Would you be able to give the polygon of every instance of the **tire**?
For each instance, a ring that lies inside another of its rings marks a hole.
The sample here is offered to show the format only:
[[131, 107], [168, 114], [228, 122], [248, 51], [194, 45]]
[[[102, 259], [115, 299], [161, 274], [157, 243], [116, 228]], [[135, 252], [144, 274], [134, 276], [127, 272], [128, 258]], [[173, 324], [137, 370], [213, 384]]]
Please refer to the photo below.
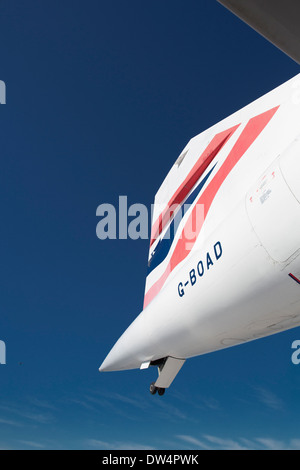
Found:
[[154, 381], [152, 384], [151, 382], [150, 389], [150, 393], [153, 395], [155, 395], [157, 391], [157, 386], [156, 388]]

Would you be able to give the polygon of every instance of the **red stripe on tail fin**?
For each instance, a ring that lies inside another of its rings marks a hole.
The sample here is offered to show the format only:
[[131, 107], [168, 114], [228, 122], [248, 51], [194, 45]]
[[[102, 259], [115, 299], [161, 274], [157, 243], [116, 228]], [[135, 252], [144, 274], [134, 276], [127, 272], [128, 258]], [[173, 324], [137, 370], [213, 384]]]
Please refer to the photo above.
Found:
[[[165, 271], [158, 281], [155, 282], [145, 295], [144, 302], [144, 309], [160, 291], [165, 283], [169, 275], [174, 269], [179, 264], [187, 257], [196, 241], [215, 197], [223, 183], [233, 169], [245, 153], [259, 136], [270, 121], [279, 108], [278, 106], [253, 118], [251, 118], [242, 132], [236, 143], [218, 172], [212, 180], [199, 198], [190, 215], [174, 250], [169, 263]], [[198, 227], [193, 239], [188, 239], [185, 235], [185, 229], [187, 225], [192, 223], [195, 218], [195, 213], [197, 204], [204, 205], [204, 216], [202, 225]]]

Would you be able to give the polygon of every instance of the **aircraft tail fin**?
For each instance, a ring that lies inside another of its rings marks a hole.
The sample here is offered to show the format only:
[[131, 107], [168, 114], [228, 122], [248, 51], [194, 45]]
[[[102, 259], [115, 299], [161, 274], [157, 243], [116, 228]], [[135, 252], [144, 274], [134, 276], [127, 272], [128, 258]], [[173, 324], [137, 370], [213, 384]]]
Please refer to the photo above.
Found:
[[145, 294], [144, 309], [161, 289], [170, 273], [183, 259], [180, 253], [181, 249], [177, 246], [188, 215], [191, 209], [197, 202], [197, 197], [209, 178], [214, 166], [214, 161], [216, 157], [239, 126], [235, 126], [214, 134], [211, 129], [190, 141], [178, 158], [155, 196], [154, 208], [152, 216], [152, 225], [148, 264], [148, 269]]

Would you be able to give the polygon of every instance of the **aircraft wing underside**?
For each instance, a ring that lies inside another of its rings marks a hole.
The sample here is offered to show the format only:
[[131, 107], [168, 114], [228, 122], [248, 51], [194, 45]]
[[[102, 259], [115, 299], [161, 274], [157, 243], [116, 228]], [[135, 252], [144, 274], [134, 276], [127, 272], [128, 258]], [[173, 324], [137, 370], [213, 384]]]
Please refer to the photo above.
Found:
[[300, 30], [299, 26], [300, 10], [300, 0], [223, 0], [217, 0], [262, 35], [297, 62], [300, 64]]

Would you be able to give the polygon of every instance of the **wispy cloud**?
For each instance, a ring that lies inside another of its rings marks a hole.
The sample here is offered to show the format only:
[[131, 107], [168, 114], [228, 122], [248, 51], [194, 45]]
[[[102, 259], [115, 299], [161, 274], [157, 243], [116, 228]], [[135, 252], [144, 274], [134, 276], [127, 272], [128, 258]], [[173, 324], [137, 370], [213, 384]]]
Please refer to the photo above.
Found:
[[271, 450], [284, 450], [286, 447], [286, 445], [281, 441], [276, 440], [271, 438], [256, 438], [256, 441], [260, 444], [266, 449]]
[[290, 442], [290, 447], [295, 450], [300, 450], [300, 439], [292, 439]]
[[147, 406], [145, 403], [145, 400], [141, 400], [140, 397], [129, 397], [118, 393], [114, 393], [110, 395], [110, 399], [111, 398], [117, 401], [128, 404], [132, 406], [140, 409], [144, 409], [148, 407]]
[[179, 408], [167, 402], [162, 400], [158, 400], [155, 404], [156, 409], [156, 413], [171, 421], [178, 420], [191, 420], [191, 418]]
[[227, 438], [209, 435], [203, 435], [199, 438], [194, 436], [186, 435], [178, 435], [175, 437], [189, 445], [188, 448], [191, 449], [225, 450], [291, 450], [300, 448], [300, 439], [291, 439], [286, 442], [268, 437], [263, 437], [250, 439], [241, 437], [236, 439]]
[[95, 448], [101, 450], [155, 450], [155, 448], [148, 445], [146, 445], [134, 442], [118, 441], [114, 442], [110, 442], [93, 439], [89, 439], [85, 441], [85, 445], [89, 447]]
[[204, 435], [206, 436], [202, 436], [209, 441], [215, 448], [215, 446], [221, 448], [225, 450], [246, 450], [246, 447], [237, 440], [230, 439], [213, 436], [209, 435]]
[[177, 438], [183, 441], [188, 444], [190, 444], [189, 449], [200, 449], [211, 450], [215, 449], [230, 450], [246, 450], [247, 446], [239, 440], [235, 440], [226, 438], [221, 438], [216, 436], [208, 435], [202, 435], [201, 438], [195, 437], [188, 435], [178, 435]]
[[191, 445], [193, 449], [199, 449], [197, 448], [208, 450], [212, 449], [211, 448], [211, 446], [204, 442], [204, 441], [189, 435], [178, 435], [177, 438]]
[[6, 421], [6, 424], [23, 425], [28, 421], [32, 422], [35, 424], [48, 424], [54, 420], [53, 414], [49, 412], [41, 412], [37, 407], [29, 406], [22, 408], [10, 405], [0, 405], [0, 410], [7, 415], [12, 415], [17, 417], [18, 423], [14, 420], [3, 418], [1, 418], [3, 423]]
[[255, 389], [256, 391], [258, 400], [269, 408], [279, 411], [284, 409], [284, 405], [283, 401], [272, 392], [271, 391], [264, 388], [257, 388]]
[[140, 413], [134, 413], [133, 411], [136, 406], [133, 399], [127, 398], [117, 394], [113, 394], [109, 397], [105, 395], [97, 397], [91, 395], [87, 395], [84, 397], [85, 405], [81, 405], [86, 408], [91, 405], [94, 409], [94, 412], [101, 412], [109, 410], [110, 412], [127, 419], [131, 421], [141, 421]]
[[288, 442], [267, 437], [261, 437], [254, 439], [264, 448], [270, 450], [299, 450], [300, 448], [300, 439], [298, 438], [293, 438], [287, 441]]
[[4, 419], [0, 418], [0, 424], [8, 425], [11, 426], [22, 427], [23, 425], [22, 423], [12, 420]]
[[146, 400], [144, 395], [132, 394], [131, 396], [123, 395], [119, 393], [112, 393], [108, 394], [104, 392], [93, 392], [91, 391], [79, 399], [74, 397], [70, 401], [79, 405], [88, 410], [92, 410], [95, 412], [101, 413], [109, 411], [117, 416], [121, 416], [131, 421], [135, 421], [140, 422], [145, 420], [154, 410], [158, 419], [162, 419], [170, 421], [187, 420], [192, 421], [193, 419], [187, 413], [183, 412], [181, 408], [162, 400], [158, 400], [154, 401]]
[[5, 451], [12, 450], [12, 448], [4, 444], [0, 443], [0, 451]]
[[50, 410], [55, 411], [57, 411], [57, 407], [51, 402], [45, 400], [41, 400], [36, 398], [31, 398], [30, 401], [30, 403], [34, 406], [38, 408]]
[[181, 403], [190, 408], [202, 409], [208, 409], [213, 411], [216, 410], [220, 410], [221, 408], [220, 402], [212, 396], [206, 397], [207, 396], [197, 395], [195, 396], [184, 394], [177, 390], [173, 391], [172, 389], [172, 395], [175, 399]]
[[27, 447], [29, 447], [37, 449], [44, 449], [45, 447], [45, 446], [37, 442], [32, 441], [20, 440], [19, 443]]

